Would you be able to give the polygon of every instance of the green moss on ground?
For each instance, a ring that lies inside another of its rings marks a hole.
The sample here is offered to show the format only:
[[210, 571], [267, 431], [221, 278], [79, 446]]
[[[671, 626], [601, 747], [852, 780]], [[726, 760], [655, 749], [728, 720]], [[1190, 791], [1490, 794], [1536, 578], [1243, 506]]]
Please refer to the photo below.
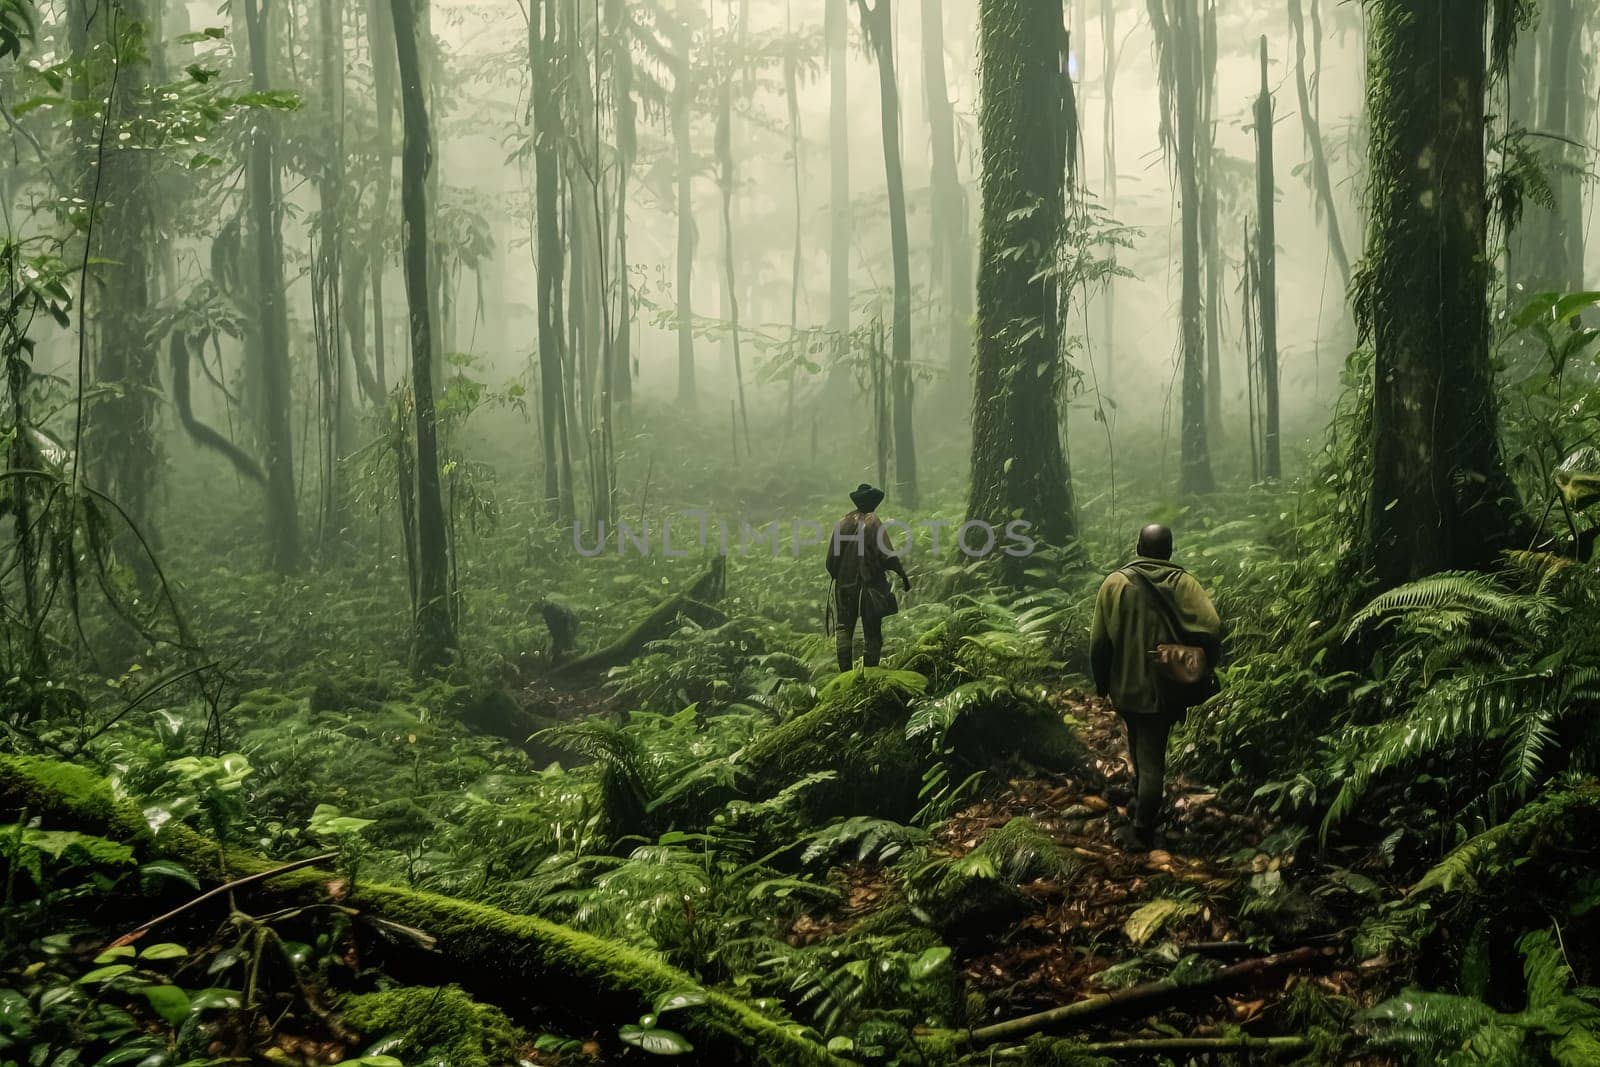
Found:
[[383, 1041], [386, 1052], [409, 1064], [427, 1065], [442, 1064], [451, 1067], [492, 1067], [515, 1062], [519, 1033], [502, 1010], [476, 1001], [456, 985], [440, 987], [411, 986], [346, 997], [339, 1006], [344, 1021], [370, 1042]]

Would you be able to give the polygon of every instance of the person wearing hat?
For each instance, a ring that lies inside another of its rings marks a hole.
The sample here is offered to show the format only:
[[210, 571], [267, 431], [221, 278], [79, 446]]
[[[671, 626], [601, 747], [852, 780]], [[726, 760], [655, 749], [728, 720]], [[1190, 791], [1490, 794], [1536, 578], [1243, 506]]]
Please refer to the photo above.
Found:
[[854, 661], [854, 632], [859, 618], [864, 638], [864, 666], [877, 667], [882, 653], [882, 619], [899, 611], [887, 576], [892, 572], [899, 575], [904, 592], [910, 590], [911, 582], [875, 510], [885, 497], [883, 491], [864, 482], [849, 495], [855, 508], [836, 523], [828, 544], [826, 567], [834, 582], [832, 602], [836, 651], [841, 672], [850, 670]]

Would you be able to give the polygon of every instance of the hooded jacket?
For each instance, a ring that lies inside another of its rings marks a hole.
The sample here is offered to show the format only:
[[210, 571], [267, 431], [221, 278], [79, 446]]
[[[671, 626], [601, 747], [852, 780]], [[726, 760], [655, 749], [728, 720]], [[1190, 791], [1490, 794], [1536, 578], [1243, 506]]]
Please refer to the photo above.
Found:
[[[1153, 713], [1159, 710], [1157, 678], [1148, 653], [1158, 644], [1176, 640], [1161, 610], [1153, 604], [1144, 589], [1120, 569], [1107, 577], [1099, 588], [1091, 637], [1091, 660], [1097, 692], [1108, 695], [1116, 709], [1124, 713]], [[1135, 570], [1151, 581], [1168, 600], [1189, 638], [1201, 644], [1212, 668], [1221, 661], [1221, 622], [1212, 600], [1196, 579], [1174, 562], [1138, 556], [1123, 570]]]

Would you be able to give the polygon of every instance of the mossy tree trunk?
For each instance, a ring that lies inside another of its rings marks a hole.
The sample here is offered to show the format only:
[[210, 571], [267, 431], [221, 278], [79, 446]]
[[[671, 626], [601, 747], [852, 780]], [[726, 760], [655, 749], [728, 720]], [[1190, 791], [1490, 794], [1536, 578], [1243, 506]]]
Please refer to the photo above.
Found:
[[1032, 536], [1062, 547], [1077, 537], [1070, 473], [1059, 432], [1063, 416], [1058, 406], [1064, 368], [1060, 339], [1058, 286], [1053, 272], [1064, 215], [1065, 180], [1060, 55], [1063, 10], [1060, 0], [981, 0], [979, 9], [981, 172], [981, 223], [973, 413], [972, 479], [967, 516], [1001, 528], [1016, 517], [1031, 523]]
[[429, 273], [433, 251], [429, 239], [427, 178], [433, 152], [427, 100], [418, 45], [419, 28], [411, 0], [390, 0], [397, 48], [403, 131], [401, 186], [405, 277], [410, 322], [412, 385], [415, 420], [416, 466], [415, 473], [417, 568], [416, 583], [417, 595], [412, 654], [413, 665], [420, 673], [432, 672], [448, 663], [455, 641], [449, 590], [449, 546], [442, 496], [434, 389], [434, 324]]
[[872, 6], [865, 0], [857, 0], [864, 29], [875, 58], [880, 86], [880, 110], [894, 281], [890, 354], [895, 483], [896, 495], [903, 506], [914, 509], [919, 502], [913, 410], [914, 383], [911, 362], [911, 289], [906, 199], [900, 150], [899, 95], [894, 56], [892, 0], [879, 0]]
[[1366, 261], [1356, 285], [1358, 324], [1374, 355], [1371, 449], [1372, 483], [1363, 550], [1381, 581], [1402, 581], [1442, 570], [1484, 566], [1507, 544], [1520, 512], [1499, 454], [1489, 348], [1486, 166], [1485, 162], [1486, 0], [1458, 0], [1449, 5], [1401, 0], [1369, 0], [1367, 102], [1371, 128], [1369, 200], [1371, 220]]
[[98, 38], [95, 51], [77, 57], [93, 82], [92, 95], [106, 99], [109, 112], [82, 127], [94, 140], [80, 147], [92, 164], [87, 180], [88, 198], [96, 211], [90, 256], [90, 291], [81, 297], [93, 315], [91, 372], [96, 383], [109, 387], [90, 400], [85, 448], [97, 486], [116, 499], [137, 525], [145, 525], [161, 462], [156, 423], [159, 394], [159, 346], [150, 335], [150, 313], [156, 297], [154, 196], [149, 161], [152, 150], [124, 137], [124, 126], [137, 120], [141, 94], [152, 70], [146, 50], [160, 48], [160, 40], [148, 40], [144, 5], [138, 0], [118, 0], [84, 32], [85, 40]]

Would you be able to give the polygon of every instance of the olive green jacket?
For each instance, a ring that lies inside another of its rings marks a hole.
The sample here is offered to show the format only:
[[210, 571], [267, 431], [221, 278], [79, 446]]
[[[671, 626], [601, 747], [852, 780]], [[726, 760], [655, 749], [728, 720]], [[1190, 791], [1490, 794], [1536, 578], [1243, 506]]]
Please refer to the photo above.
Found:
[[[1149, 654], [1156, 644], [1175, 640], [1163, 615], [1136, 581], [1119, 569], [1106, 578], [1099, 589], [1091, 637], [1091, 658], [1097, 692], [1109, 696], [1117, 710], [1124, 713], [1152, 713], [1158, 711], [1157, 682]], [[1191, 574], [1172, 562], [1137, 556], [1128, 566], [1149, 579], [1169, 600], [1189, 637], [1204, 646], [1210, 665], [1215, 668], [1221, 657], [1221, 622], [1211, 598]]]

